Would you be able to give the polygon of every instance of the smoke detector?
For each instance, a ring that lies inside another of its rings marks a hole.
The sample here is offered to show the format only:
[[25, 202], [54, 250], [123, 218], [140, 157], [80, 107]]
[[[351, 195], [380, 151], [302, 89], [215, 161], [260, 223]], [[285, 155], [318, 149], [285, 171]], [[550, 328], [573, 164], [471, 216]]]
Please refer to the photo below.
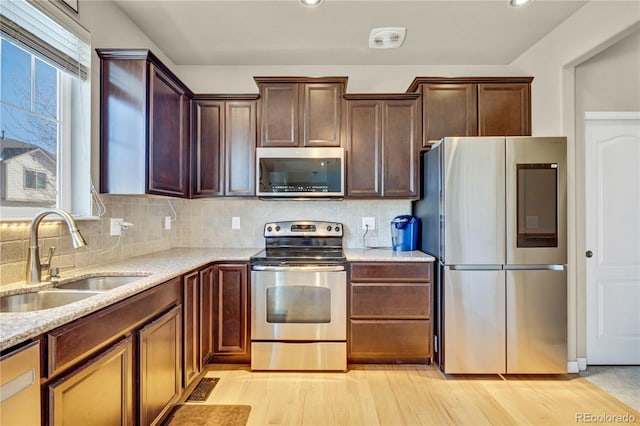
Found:
[[369, 37], [369, 47], [372, 48], [386, 49], [391, 48], [397, 48], [401, 46], [406, 36], [406, 27], [385, 27], [383, 28], [375, 28], [371, 30]]

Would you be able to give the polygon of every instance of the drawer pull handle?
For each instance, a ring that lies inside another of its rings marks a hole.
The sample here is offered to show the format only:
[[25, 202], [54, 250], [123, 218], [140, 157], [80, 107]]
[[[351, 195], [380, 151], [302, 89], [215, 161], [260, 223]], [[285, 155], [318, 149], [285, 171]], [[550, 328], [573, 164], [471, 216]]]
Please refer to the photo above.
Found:
[[0, 388], [0, 402], [3, 402], [8, 399], [19, 393], [35, 383], [35, 369], [31, 369], [4, 384]]

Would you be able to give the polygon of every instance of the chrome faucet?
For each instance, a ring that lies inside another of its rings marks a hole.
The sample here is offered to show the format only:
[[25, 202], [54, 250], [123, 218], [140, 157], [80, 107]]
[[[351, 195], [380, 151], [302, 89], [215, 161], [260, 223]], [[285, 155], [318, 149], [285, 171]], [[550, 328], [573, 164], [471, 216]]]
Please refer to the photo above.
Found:
[[[86, 242], [80, 232], [73, 217], [65, 211], [57, 208], [51, 208], [40, 211], [32, 220], [30, 228], [29, 246], [26, 269], [26, 276], [25, 280], [29, 284], [41, 283], [41, 274], [43, 265], [40, 262], [38, 242], [38, 228], [42, 220], [49, 214], [55, 214], [61, 217], [67, 225], [74, 249], [86, 246]], [[52, 251], [50, 251], [48, 265], [45, 266], [50, 269], [51, 263]]]

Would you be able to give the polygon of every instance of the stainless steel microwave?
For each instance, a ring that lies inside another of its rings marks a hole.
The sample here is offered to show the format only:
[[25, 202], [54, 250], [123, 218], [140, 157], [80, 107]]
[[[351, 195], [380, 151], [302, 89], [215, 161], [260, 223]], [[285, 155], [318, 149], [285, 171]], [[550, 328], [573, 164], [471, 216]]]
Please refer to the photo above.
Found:
[[257, 197], [265, 198], [344, 198], [345, 177], [344, 162], [344, 149], [328, 147], [298, 148], [269, 148], [261, 147], [256, 149], [256, 163], [257, 167], [256, 180]]

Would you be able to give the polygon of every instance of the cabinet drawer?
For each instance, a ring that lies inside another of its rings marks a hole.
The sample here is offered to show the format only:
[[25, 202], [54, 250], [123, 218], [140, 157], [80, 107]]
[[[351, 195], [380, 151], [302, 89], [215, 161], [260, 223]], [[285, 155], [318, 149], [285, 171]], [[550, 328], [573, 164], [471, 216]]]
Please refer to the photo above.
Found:
[[137, 295], [50, 332], [46, 335], [48, 347], [47, 379], [93, 351], [107, 344], [164, 311], [171, 305], [179, 304], [181, 299], [181, 279], [177, 278]]
[[431, 294], [431, 286], [427, 283], [393, 283], [387, 284], [351, 283], [350, 318], [387, 318], [426, 319], [430, 318]]
[[430, 281], [431, 275], [432, 263], [422, 262], [354, 262], [350, 264], [350, 277], [351, 281], [380, 282], [396, 281], [413, 282], [421, 282]]
[[414, 361], [425, 360], [431, 357], [431, 324], [429, 320], [388, 320], [384, 321], [366, 320], [351, 320], [349, 324], [350, 332], [348, 345], [350, 362], [369, 361]]

